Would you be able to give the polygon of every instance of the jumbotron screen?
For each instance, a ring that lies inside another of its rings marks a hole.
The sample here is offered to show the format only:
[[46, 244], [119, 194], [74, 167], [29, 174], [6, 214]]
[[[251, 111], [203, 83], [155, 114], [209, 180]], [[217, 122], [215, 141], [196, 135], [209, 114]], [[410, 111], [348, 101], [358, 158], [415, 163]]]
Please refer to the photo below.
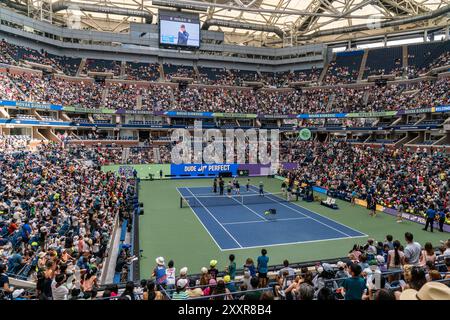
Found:
[[195, 14], [190, 14], [174, 12], [160, 11], [159, 14], [160, 42], [161, 46], [176, 47], [199, 48], [200, 44], [200, 23], [199, 16]]

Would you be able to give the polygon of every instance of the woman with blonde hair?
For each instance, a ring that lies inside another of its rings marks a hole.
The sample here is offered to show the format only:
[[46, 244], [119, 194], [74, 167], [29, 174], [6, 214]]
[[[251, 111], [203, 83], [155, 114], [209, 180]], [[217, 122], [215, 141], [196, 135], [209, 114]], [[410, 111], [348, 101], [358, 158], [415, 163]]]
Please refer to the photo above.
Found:
[[206, 267], [203, 267], [201, 270], [201, 276], [199, 281], [199, 285], [201, 286], [205, 286], [209, 284], [209, 281], [211, 278]]

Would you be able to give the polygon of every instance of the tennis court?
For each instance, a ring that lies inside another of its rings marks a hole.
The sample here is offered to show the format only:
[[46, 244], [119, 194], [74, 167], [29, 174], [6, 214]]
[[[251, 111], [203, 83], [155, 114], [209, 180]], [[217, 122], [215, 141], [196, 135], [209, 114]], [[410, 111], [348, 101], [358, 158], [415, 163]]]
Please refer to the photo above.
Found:
[[[178, 187], [177, 189], [180, 194], [180, 210], [192, 210], [200, 222], [221, 251], [251, 248], [304, 243], [363, 237], [367, 237], [366, 234], [303, 207], [295, 199], [288, 201], [282, 193], [276, 194], [265, 192], [264, 196], [259, 195], [258, 187], [251, 185], [249, 191], [245, 191], [245, 187], [241, 188], [241, 195], [223, 196], [213, 193], [211, 186], [191, 187]], [[276, 209], [276, 215], [266, 215], [265, 212], [269, 209]]]

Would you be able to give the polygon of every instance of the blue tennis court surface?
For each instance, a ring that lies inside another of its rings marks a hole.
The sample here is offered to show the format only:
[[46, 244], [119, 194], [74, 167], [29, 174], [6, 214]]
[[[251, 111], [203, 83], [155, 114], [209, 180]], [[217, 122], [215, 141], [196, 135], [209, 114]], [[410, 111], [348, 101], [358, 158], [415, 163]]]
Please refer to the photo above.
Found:
[[[288, 202], [276, 195], [265, 193], [262, 203], [257, 202], [258, 192], [258, 187], [252, 186], [248, 192], [242, 186], [241, 193], [244, 198], [252, 200], [240, 202], [227, 197], [214, 194], [211, 187], [183, 187], [177, 189], [182, 196], [193, 200], [191, 208], [204, 227], [221, 250], [232, 250], [259, 247], [323, 241], [349, 238], [366, 237], [367, 235], [324, 216], [297, 205], [302, 202]], [[276, 209], [277, 214], [267, 216], [263, 213], [270, 208]], [[247, 198], [246, 195], [254, 195]], [[225, 205], [224, 201], [230, 202]], [[343, 214], [339, 212], [335, 214]]]

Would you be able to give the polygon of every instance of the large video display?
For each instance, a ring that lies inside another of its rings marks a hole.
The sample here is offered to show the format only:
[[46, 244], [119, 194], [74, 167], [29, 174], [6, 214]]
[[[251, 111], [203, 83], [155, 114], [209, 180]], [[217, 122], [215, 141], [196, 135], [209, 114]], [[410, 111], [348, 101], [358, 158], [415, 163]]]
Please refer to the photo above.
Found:
[[170, 47], [174, 47], [199, 48], [200, 44], [200, 21], [198, 15], [166, 11], [160, 11], [159, 13], [160, 45]]

